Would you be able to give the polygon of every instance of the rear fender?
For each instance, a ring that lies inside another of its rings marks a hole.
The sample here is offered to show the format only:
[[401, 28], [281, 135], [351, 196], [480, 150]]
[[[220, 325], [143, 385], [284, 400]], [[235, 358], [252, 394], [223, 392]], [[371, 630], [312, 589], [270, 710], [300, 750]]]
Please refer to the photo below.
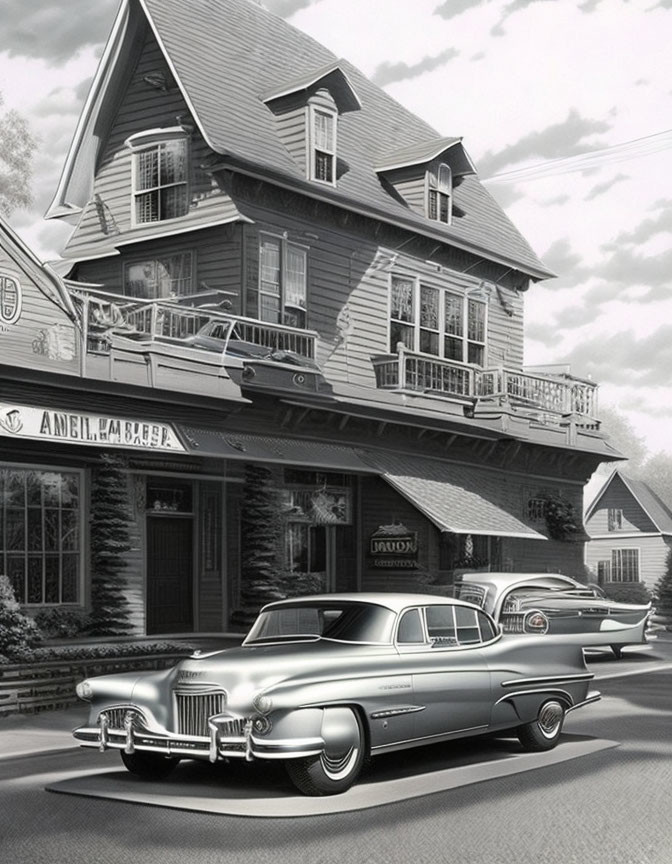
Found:
[[566, 710], [570, 709], [574, 703], [569, 693], [561, 688], [539, 690], [506, 694], [500, 698], [493, 708], [492, 725], [498, 725], [518, 721], [522, 724], [532, 722], [538, 715], [541, 705], [550, 698], [555, 699], [561, 703]]

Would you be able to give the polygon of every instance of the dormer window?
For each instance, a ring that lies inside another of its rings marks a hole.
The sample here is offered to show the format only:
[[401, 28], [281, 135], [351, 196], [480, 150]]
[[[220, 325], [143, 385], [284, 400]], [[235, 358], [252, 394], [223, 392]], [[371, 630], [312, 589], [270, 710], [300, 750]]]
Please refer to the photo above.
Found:
[[450, 225], [452, 216], [452, 171], [447, 164], [441, 163], [436, 171], [428, 171], [427, 214], [429, 219]]
[[133, 152], [132, 191], [133, 223], [137, 225], [163, 221], [181, 217], [188, 212], [188, 137], [182, 127], [160, 130], [153, 130], [135, 135], [127, 140], [126, 144]]
[[334, 185], [336, 180], [336, 152], [337, 130], [337, 113], [310, 105], [310, 151], [309, 155], [310, 179]]

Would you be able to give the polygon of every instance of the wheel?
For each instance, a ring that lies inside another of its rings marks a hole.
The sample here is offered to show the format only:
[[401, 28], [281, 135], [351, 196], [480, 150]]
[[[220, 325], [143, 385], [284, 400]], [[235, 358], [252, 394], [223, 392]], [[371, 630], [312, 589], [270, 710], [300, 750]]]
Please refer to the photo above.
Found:
[[164, 778], [169, 775], [180, 761], [179, 757], [166, 757], [158, 753], [136, 752], [129, 754], [123, 751], [120, 751], [121, 758], [124, 765], [129, 772], [137, 776], [147, 780], [159, 780]]
[[623, 651], [623, 650], [622, 646], [618, 645], [611, 645], [610, 647], [616, 659], [621, 659]]
[[325, 710], [322, 725], [322, 735], [325, 741], [325, 749], [321, 754], [305, 758], [288, 760], [285, 766], [290, 779], [297, 789], [304, 794], [315, 796], [329, 795], [344, 792], [353, 785], [360, 775], [366, 756], [365, 736], [361, 720], [357, 712], [349, 708], [330, 708]]
[[536, 719], [532, 722], [518, 727], [517, 732], [518, 737], [524, 749], [531, 751], [545, 751], [554, 748], [559, 740], [565, 715], [565, 706], [554, 698], [543, 703], [540, 708]]

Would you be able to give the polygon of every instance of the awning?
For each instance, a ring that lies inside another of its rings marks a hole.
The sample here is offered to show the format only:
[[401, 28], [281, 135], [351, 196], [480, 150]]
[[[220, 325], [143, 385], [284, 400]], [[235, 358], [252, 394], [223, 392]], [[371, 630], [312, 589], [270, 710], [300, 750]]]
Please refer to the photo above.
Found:
[[359, 473], [378, 474], [380, 470], [361, 459], [356, 448], [316, 441], [274, 436], [247, 434], [209, 428], [178, 424], [177, 428], [189, 452], [194, 455], [258, 462], [266, 462]]
[[542, 540], [548, 539], [524, 520], [519, 513], [521, 506], [521, 491], [519, 486], [508, 483], [505, 475], [475, 467], [447, 463], [435, 459], [370, 452], [365, 455], [378, 469], [383, 478], [442, 531], [463, 534], [513, 537]]

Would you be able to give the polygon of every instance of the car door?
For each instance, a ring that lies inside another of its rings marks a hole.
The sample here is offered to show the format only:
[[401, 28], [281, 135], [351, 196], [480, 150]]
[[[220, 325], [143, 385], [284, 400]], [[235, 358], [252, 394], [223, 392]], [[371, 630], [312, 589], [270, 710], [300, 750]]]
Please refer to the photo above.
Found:
[[428, 605], [423, 610], [428, 643], [425, 651], [417, 654], [412, 677], [414, 701], [424, 709], [415, 715], [416, 738], [436, 738], [469, 730], [487, 729], [490, 722], [492, 703], [491, 676], [482, 647], [485, 638], [490, 640], [495, 634], [489, 629], [483, 634], [480, 619], [487, 620], [481, 613], [471, 607], [445, 603]]

